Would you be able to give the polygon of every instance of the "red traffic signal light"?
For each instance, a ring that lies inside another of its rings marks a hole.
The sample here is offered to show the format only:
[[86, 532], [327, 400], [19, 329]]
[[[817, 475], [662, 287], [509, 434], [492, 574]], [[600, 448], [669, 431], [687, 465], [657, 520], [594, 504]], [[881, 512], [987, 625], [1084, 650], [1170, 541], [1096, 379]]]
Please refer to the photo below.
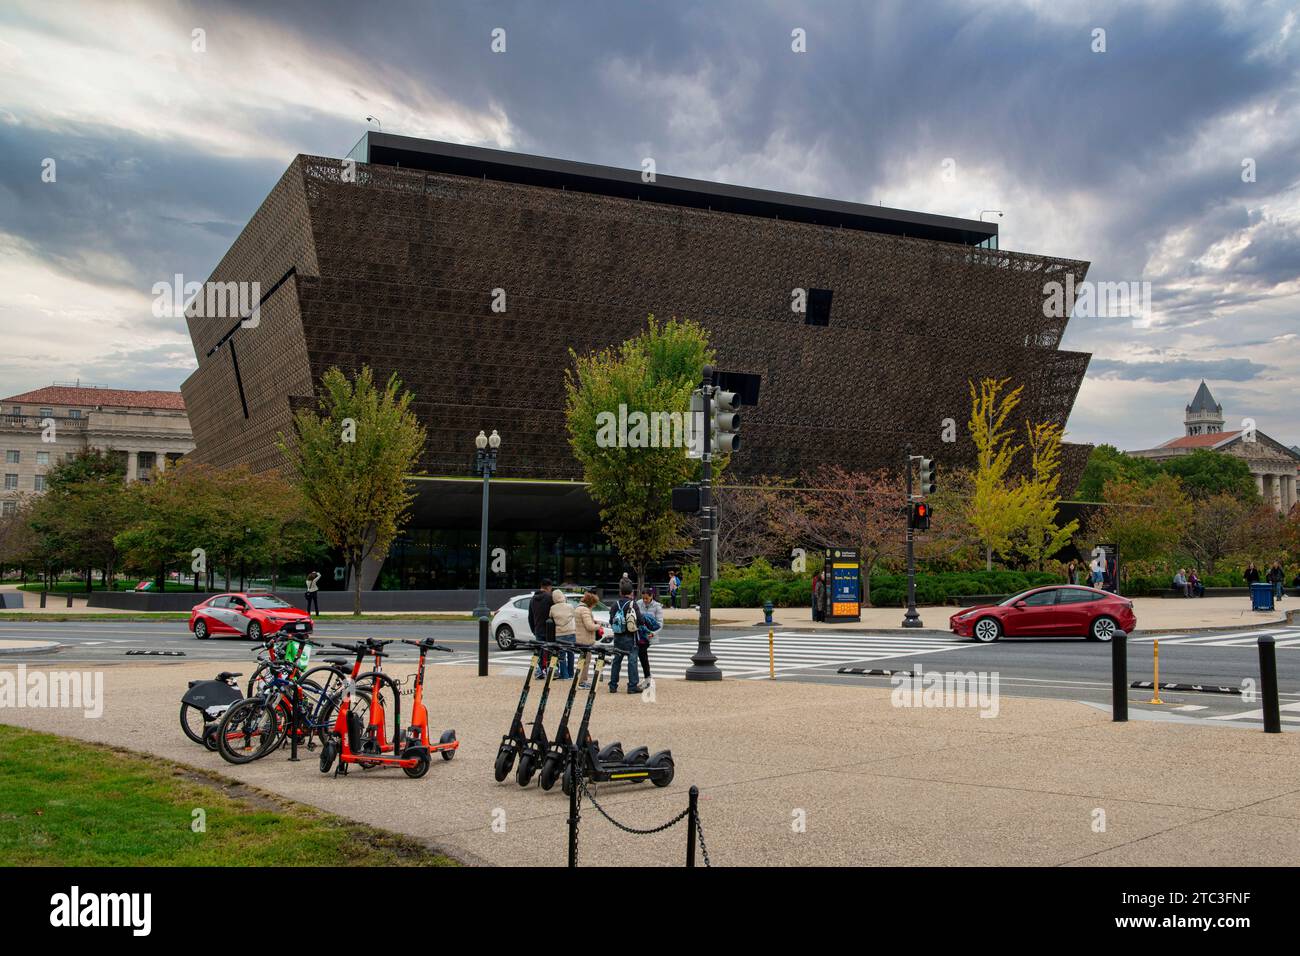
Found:
[[912, 503], [910, 515], [910, 527], [915, 530], [928, 530], [930, 526], [930, 522], [931, 512], [928, 503], [921, 501]]

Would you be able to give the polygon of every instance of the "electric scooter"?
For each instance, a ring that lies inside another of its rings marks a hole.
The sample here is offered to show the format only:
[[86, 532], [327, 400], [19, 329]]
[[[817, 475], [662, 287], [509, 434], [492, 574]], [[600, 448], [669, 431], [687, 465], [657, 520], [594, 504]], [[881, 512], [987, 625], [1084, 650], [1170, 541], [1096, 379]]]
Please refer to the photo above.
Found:
[[528, 666], [523, 687], [511, 725], [502, 739], [494, 766], [494, 775], [497, 782], [503, 781], [514, 765], [516, 757], [529, 744], [529, 737], [524, 728], [522, 717], [533, 677], [539, 663], [543, 651], [553, 648], [554, 645], [534, 640], [527, 642], [520, 642], [515, 646], [532, 649], [533, 653]]
[[[615, 651], [604, 648], [591, 648], [598, 658], [579, 730], [572, 749], [577, 751], [577, 772], [588, 779], [599, 782], [618, 781], [641, 782], [649, 780], [659, 788], [671, 784], [675, 771], [671, 750], [664, 750], [647, 757], [648, 748], [637, 747], [630, 754], [612, 759], [612, 746], [600, 751], [598, 741], [591, 737], [589, 729], [590, 717], [606, 658]], [[560, 758], [564, 762], [562, 789], [567, 796], [575, 785], [567, 751]]]
[[552, 650], [549, 662], [545, 672], [545, 679], [537, 711], [532, 726], [532, 731], [519, 753], [516, 780], [519, 786], [526, 788], [549, 748], [548, 738], [544, 726], [544, 715], [553, 678], [557, 670], [562, 651]]
[[[401, 727], [399, 688], [392, 678], [378, 670], [372, 672], [373, 683], [368, 725], [362, 726], [361, 717], [351, 710], [352, 695], [362, 659], [368, 654], [375, 655], [377, 668], [382, 660], [384, 646], [393, 641], [369, 639], [351, 645], [333, 644], [356, 655], [352, 679], [345, 684], [333, 730], [322, 749], [320, 770], [327, 774], [338, 760], [335, 776], [346, 775], [348, 764], [358, 764], [363, 770], [384, 766], [398, 766], [411, 778], [421, 778], [429, 770], [431, 749], [438, 749], [448, 759], [447, 753], [459, 747], [453, 731], [445, 732], [437, 748], [427, 745], [427, 714], [422, 703], [423, 668], [426, 649], [451, 650], [429, 642], [427, 649], [420, 641], [421, 653], [417, 687], [415, 724], [407, 731]], [[392, 691], [394, 703], [394, 733], [391, 741], [386, 737], [382, 690], [386, 687]]]
[[414, 684], [412, 711], [412, 723], [405, 736], [408, 741], [417, 741], [431, 753], [438, 752], [444, 760], [452, 760], [459, 745], [454, 728], [443, 732], [437, 744], [430, 744], [427, 710], [423, 702], [424, 678], [427, 651], [434, 650], [451, 653], [452, 649], [435, 643], [430, 637], [420, 641], [403, 640], [403, 642], [419, 649], [420, 653]]

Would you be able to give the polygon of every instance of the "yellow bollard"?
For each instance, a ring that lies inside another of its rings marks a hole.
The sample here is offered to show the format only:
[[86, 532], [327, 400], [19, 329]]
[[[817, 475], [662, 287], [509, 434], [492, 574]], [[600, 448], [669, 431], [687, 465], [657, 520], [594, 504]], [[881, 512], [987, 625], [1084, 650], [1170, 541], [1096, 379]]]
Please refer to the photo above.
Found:
[[1159, 696], [1159, 677], [1158, 654], [1158, 640], [1153, 641], [1153, 668], [1154, 672], [1153, 679], [1153, 698], [1147, 703], [1160, 705], [1164, 703]]
[[774, 655], [774, 630], [770, 626], [769, 631], [769, 673], [770, 679], [775, 679]]

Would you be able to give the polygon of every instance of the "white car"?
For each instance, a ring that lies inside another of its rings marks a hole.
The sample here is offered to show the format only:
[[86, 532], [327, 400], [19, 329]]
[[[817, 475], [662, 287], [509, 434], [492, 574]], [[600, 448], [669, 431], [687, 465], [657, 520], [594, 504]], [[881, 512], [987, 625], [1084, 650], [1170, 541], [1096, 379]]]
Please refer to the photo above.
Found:
[[[532, 639], [532, 633], [529, 625], [528, 610], [532, 597], [532, 592], [512, 597], [492, 615], [491, 628], [499, 647], [503, 649], [512, 649], [517, 641]], [[608, 628], [609, 622], [609, 607], [603, 603], [598, 603], [592, 609], [593, 617], [598, 625]], [[562, 588], [570, 605], [577, 605], [583, 594], [582, 590], [569, 591]]]

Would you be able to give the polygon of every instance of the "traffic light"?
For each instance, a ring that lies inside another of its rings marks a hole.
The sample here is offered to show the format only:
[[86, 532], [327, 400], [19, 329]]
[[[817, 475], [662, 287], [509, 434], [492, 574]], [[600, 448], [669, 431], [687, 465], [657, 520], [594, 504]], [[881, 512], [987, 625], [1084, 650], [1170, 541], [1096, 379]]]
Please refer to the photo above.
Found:
[[921, 495], [933, 494], [936, 489], [936, 467], [933, 459], [922, 457], [920, 461], [919, 490]]
[[735, 410], [738, 406], [738, 398], [736, 393], [716, 388], [713, 395], [712, 406], [712, 432], [711, 451], [722, 454], [728, 454], [738, 450], [740, 446], [739, 430], [741, 419], [740, 413]]
[[928, 530], [930, 526], [931, 510], [927, 502], [921, 501], [912, 503], [909, 519], [909, 527], [915, 530]]

